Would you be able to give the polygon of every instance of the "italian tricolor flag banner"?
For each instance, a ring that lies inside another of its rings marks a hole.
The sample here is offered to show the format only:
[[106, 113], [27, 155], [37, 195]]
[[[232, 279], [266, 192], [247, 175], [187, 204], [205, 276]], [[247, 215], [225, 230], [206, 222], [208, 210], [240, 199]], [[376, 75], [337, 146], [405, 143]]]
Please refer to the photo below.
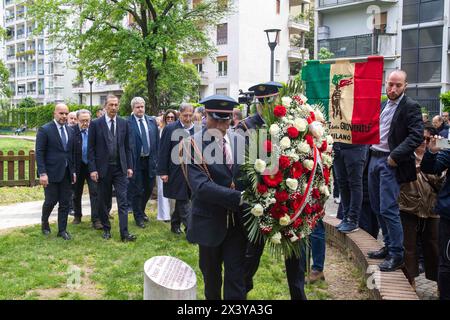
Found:
[[368, 57], [366, 62], [351, 63], [350, 61], [338, 61], [333, 64], [328, 64], [315, 60], [309, 61], [302, 69], [302, 78], [306, 85], [306, 95], [309, 104], [320, 104], [324, 106], [326, 116], [330, 123], [330, 133], [335, 141], [351, 144], [379, 144], [379, 123], [383, 70], [383, 57], [377, 56]]

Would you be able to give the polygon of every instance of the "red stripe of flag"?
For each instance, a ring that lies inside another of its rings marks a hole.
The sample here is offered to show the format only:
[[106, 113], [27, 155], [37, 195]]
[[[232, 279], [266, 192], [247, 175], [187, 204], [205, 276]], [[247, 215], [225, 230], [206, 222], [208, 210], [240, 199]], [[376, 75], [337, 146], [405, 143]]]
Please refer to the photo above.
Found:
[[354, 103], [352, 119], [353, 130], [352, 131], [352, 144], [379, 144], [379, 120], [381, 101], [381, 94], [383, 71], [383, 57], [377, 56], [368, 57], [368, 62], [355, 63], [354, 84]]

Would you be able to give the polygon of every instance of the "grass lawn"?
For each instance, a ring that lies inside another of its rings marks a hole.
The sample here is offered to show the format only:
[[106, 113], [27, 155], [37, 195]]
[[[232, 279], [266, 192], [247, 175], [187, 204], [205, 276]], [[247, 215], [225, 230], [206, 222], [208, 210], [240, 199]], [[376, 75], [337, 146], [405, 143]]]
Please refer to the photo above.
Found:
[[[0, 138], [0, 149], [3, 153], [3, 155], [7, 155], [8, 151], [13, 151], [16, 156], [19, 150], [23, 150], [25, 153], [25, 155], [28, 155], [28, 152], [35, 149], [35, 142], [26, 140], [10, 138]], [[15, 179], [18, 179], [18, 161], [15, 161], [14, 167], [15, 175]], [[8, 179], [7, 178], [7, 162], [4, 162], [4, 180]], [[28, 163], [26, 160], [25, 165], [25, 179], [28, 179]]]
[[43, 200], [44, 198], [44, 192], [42, 186], [37, 186], [33, 187], [0, 187], [0, 205], [4, 205], [23, 202]]
[[[37, 132], [37, 130], [28, 130], [23, 133], [20, 134], [20, 136], [36, 136]], [[15, 135], [13, 130], [7, 130], [9, 131], [3, 130], [1, 130], [0, 133], [2, 135]]]
[[[109, 241], [101, 240], [101, 231], [92, 230], [87, 217], [80, 226], [69, 224], [68, 229], [75, 239], [67, 242], [56, 237], [56, 225], [52, 225], [52, 233], [47, 239], [42, 235], [39, 226], [17, 229], [0, 235], [0, 299], [143, 299], [143, 265], [146, 260], [157, 255], [168, 255], [177, 257], [192, 266], [197, 276], [197, 299], [204, 299], [202, 277], [198, 265], [198, 247], [187, 242], [184, 236], [179, 237], [171, 233], [169, 224], [155, 220], [155, 216], [153, 212], [149, 226], [145, 229], [136, 228], [131, 215], [129, 221], [130, 231], [138, 236], [136, 243], [122, 243], [119, 239], [117, 214], [112, 224], [113, 239]], [[290, 299], [283, 262], [275, 260], [264, 252], [254, 284], [254, 289], [249, 293], [248, 299]], [[327, 285], [323, 281], [313, 285], [307, 285], [306, 291], [309, 299], [329, 299], [330, 295], [326, 291]], [[74, 289], [68, 288], [68, 270], [72, 265], [81, 268], [81, 287]]]

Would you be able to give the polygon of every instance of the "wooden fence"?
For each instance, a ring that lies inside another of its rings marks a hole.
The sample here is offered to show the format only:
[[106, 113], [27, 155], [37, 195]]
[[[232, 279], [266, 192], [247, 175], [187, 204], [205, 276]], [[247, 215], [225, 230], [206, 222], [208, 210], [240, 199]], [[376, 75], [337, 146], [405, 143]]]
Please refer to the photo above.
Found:
[[[20, 150], [16, 156], [13, 151], [8, 151], [6, 155], [4, 155], [3, 151], [0, 151], [0, 187], [7, 186], [35, 186], [40, 182], [36, 177], [36, 169], [35, 152], [34, 150], [30, 150], [27, 156], [24, 151]], [[25, 166], [28, 165], [28, 178], [25, 173], [26, 173]], [[15, 172], [16, 164], [17, 162], [17, 178]], [[7, 174], [6, 181], [5, 179], [5, 170]]]

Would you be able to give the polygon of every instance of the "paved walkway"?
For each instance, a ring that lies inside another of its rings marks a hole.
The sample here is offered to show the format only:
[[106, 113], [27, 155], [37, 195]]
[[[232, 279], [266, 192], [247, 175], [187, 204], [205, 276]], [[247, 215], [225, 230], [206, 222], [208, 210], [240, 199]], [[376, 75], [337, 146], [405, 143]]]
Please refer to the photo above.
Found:
[[[20, 203], [4, 206], [0, 206], [0, 231], [2, 230], [33, 225], [41, 223], [41, 217], [43, 200], [37, 201]], [[82, 208], [83, 216], [90, 216], [90, 204], [88, 196], [83, 196], [82, 201]], [[58, 206], [55, 207], [49, 219], [50, 223], [57, 220], [57, 214]], [[113, 201], [112, 211], [117, 211], [117, 206], [116, 201]]]
[[0, 135], [0, 139], [3, 138], [22, 139], [21, 140], [35, 141], [36, 139], [36, 137], [34, 136], [28, 136], [12, 135]]

